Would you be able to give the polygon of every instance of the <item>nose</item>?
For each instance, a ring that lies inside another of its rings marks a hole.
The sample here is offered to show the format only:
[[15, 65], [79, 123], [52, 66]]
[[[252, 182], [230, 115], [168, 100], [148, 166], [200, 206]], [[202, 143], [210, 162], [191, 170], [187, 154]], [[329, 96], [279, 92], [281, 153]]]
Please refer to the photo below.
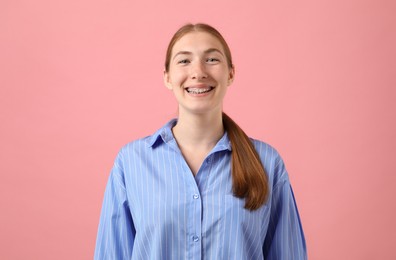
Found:
[[204, 79], [208, 77], [204, 64], [201, 63], [203, 62], [194, 62], [191, 67], [191, 78], [199, 80]]

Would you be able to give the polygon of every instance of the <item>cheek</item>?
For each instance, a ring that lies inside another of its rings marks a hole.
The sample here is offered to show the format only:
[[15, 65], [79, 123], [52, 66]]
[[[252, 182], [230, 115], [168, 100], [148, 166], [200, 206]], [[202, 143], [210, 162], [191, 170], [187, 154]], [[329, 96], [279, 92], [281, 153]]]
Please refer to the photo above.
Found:
[[179, 71], [174, 71], [171, 75], [170, 80], [171, 78], [171, 83], [174, 85], [181, 85], [181, 84], [185, 79], [185, 78], [184, 74]]
[[228, 86], [230, 82], [228, 75], [224, 75], [222, 72], [221, 74], [217, 75], [216, 76], [217, 81], [222, 85], [224, 86]]
[[230, 73], [228, 69], [224, 67], [218, 67], [220, 68], [216, 68], [216, 70], [213, 70], [213, 74], [212, 75], [219, 81], [223, 82], [227, 82], [229, 81]]

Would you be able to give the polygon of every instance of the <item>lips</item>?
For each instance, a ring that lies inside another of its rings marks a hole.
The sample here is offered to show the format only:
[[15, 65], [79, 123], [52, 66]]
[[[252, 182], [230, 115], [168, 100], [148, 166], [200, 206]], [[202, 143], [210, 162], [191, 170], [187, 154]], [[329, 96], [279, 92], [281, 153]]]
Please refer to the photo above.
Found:
[[194, 86], [185, 88], [186, 91], [191, 94], [202, 94], [207, 93], [213, 90], [215, 88], [212, 86], [205, 85], [207, 86]]

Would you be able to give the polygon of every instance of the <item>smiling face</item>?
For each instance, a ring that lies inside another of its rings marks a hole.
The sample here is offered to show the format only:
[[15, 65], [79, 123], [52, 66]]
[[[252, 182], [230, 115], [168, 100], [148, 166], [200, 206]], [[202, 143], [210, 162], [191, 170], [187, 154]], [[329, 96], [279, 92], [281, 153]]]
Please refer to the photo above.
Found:
[[176, 98], [179, 104], [179, 113], [189, 112], [190, 113], [200, 113], [219, 112], [221, 115], [223, 99], [228, 86], [232, 83], [234, 76], [234, 69], [229, 66], [222, 44], [218, 39], [209, 33], [200, 31], [194, 31], [186, 34], [179, 39], [174, 45], [171, 52], [168, 71], [164, 71], [164, 81], [166, 86], [173, 91]]

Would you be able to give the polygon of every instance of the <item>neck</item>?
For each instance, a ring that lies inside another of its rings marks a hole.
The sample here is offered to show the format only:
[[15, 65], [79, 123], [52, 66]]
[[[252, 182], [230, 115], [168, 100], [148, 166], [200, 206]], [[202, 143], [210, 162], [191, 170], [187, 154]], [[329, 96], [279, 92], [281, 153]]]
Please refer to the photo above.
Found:
[[223, 124], [222, 119], [222, 115], [221, 110], [219, 113], [213, 114], [196, 114], [192, 115], [190, 114], [186, 115], [182, 113], [179, 113], [178, 121], [172, 130], [176, 140], [178, 144], [184, 147], [194, 147], [197, 149], [202, 149], [211, 150], [215, 145], [219, 139], [223, 136], [224, 132]]

